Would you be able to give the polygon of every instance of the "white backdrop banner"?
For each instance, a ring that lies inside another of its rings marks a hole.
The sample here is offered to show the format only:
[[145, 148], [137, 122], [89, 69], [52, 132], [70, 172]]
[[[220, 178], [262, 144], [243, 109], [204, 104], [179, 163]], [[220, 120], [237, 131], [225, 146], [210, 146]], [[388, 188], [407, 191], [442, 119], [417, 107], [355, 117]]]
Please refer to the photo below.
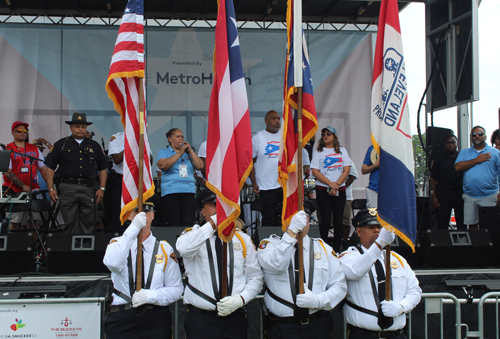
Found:
[[[0, 143], [12, 142], [10, 127], [13, 121], [20, 120], [30, 123], [30, 138], [44, 137], [51, 142], [69, 134], [69, 127], [64, 123], [76, 111], [85, 112], [94, 124], [88, 128], [95, 133], [97, 142], [103, 140], [107, 148], [110, 135], [123, 130], [120, 120], [104, 90], [118, 27], [20, 26], [0, 26], [0, 109], [3, 119], [0, 129]], [[165, 134], [170, 128], [177, 127], [183, 131], [187, 141], [197, 148], [206, 139], [208, 108], [213, 79], [212, 60], [214, 45], [214, 31], [209, 29], [176, 29], [147, 27], [145, 35], [147, 84], [146, 97], [148, 120], [148, 135], [154, 157], [167, 143]], [[332, 125], [337, 129], [342, 145], [346, 147], [360, 172], [363, 156], [370, 143], [369, 117], [372, 68], [372, 34], [363, 32], [306, 31], [320, 131], [323, 126]], [[281, 112], [285, 60], [286, 30], [239, 30], [239, 36], [253, 132], [264, 129], [264, 114], [271, 109]], [[368, 177], [355, 181], [355, 186], [367, 185]]]

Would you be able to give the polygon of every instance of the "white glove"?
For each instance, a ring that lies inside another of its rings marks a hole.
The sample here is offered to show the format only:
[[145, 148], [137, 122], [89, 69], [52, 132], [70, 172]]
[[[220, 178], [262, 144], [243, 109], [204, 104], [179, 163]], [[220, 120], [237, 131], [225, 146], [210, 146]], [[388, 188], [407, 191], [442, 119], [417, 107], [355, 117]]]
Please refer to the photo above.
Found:
[[217, 304], [218, 315], [221, 316], [227, 316], [243, 306], [243, 300], [239, 294], [238, 295], [232, 296], [228, 296], [220, 300]]
[[375, 241], [380, 245], [382, 249], [386, 246], [390, 244], [394, 241], [395, 237], [395, 233], [389, 232], [387, 229], [383, 228], [379, 234], [378, 238]]
[[132, 307], [134, 307], [135, 308], [147, 303], [148, 299], [148, 294], [146, 289], [141, 289], [141, 290], [134, 293], [132, 299]]
[[381, 302], [381, 309], [383, 314], [387, 317], [396, 317], [400, 315], [404, 312], [404, 310], [403, 306], [396, 302], [391, 300], [389, 301], [385, 300]]
[[140, 213], [138, 213], [134, 218], [131, 223], [131, 226], [134, 226], [141, 230], [145, 227], [147, 223], [147, 219], [145, 211]]
[[291, 220], [289, 227], [290, 230], [296, 234], [303, 231], [307, 224], [307, 216], [305, 212], [304, 211], [300, 211], [294, 215]]
[[315, 309], [319, 307], [319, 300], [317, 296], [312, 292], [308, 289], [307, 285], [304, 282], [304, 294], [298, 294], [296, 298], [296, 305], [301, 308]]

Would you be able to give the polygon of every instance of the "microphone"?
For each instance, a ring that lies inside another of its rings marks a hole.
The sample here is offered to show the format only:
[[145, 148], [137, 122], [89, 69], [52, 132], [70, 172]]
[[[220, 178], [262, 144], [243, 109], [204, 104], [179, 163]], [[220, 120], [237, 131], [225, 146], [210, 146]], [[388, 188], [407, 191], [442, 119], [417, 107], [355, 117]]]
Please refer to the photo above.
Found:
[[93, 138], [95, 135], [96, 134], [92, 131], [90, 134], [90, 139], [94, 139]]
[[[189, 147], [185, 149], [185, 153], [189, 153]], [[182, 146], [183, 147], [185, 147], [183, 146], [187, 144], [187, 143], [183, 143]]]

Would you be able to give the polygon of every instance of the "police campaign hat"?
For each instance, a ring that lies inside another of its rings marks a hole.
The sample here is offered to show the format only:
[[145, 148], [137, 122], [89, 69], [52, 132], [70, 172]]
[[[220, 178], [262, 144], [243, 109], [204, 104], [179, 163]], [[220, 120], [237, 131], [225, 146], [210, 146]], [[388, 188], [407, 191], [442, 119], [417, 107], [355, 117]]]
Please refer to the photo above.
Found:
[[354, 227], [359, 227], [371, 225], [380, 225], [380, 223], [377, 218], [377, 212], [376, 208], [370, 208], [366, 209], [360, 210], [352, 220], [352, 223]]
[[197, 198], [197, 202], [198, 206], [200, 209], [203, 208], [206, 203], [215, 203], [216, 201], [216, 195], [212, 191], [208, 189], [203, 189], [199, 194]]
[[74, 124], [84, 124], [88, 126], [94, 124], [91, 122], [87, 122], [86, 114], [85, 113], [75, 112], [74, 114], [73, 112], [72, 120], [70, 121], [65, 121], [65, 123], [69, 125]]

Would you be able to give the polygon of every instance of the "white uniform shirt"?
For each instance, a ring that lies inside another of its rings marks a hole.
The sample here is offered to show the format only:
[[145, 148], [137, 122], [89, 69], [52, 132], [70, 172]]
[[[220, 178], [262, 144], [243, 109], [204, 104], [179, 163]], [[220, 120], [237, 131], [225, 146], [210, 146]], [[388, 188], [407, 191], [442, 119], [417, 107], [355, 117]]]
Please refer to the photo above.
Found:
[[[352, 201], [353, 199], [353, 194], [352, 190], [353, 182], [351, 185], [346, 188], [346, 200], [348, 201]], [[355, 181], [358, 177], [358, 175], [357, 170], [354, 164], [355, 163], [351, 163], [350, 172], [349, 171], [349, 176], [353, 176], [355, 177]]]
[[[310, 315], [320, 310], [331, 310], [344, 299], [347, 289], [346, 280], [339, 261], [330, 246], [318, 239], [313, 239], [314, 271], [312, 291], [319, 299], [319, 308], [309, 310]], [[267, 288], [277, 296], [293, 304], [291, 288], [288, 270], [291, 261], [294, 266], [295, 246], [296, 241], [286, 233], [281, 238], [274, 235], [260, 242], [258, 253], [259, 262], [262, 267]], [[273, 299], [266, 290], [264, 301], [270, 312], [279, 317], [289, 317], [294, 315], [294, 310]], [[310, 238], [306, 235], [303, 239], [303, 255], [305, 283], [309, 285]]]
[[[152, 234], [143, 242], [144, 284], [146, 284], [152, 256], [156, 255], [153, 275], [149, 290], [147, 303], [156, 305], [165, 306], [170, 304], [180, 299], [183, 289], [182, 279], [178, 263], [172, 248], [167, 242], [161, 241], [157, 253], [153, 253], [156, 238]], [[136, 273], [137, 243], [137, 236], [139, 232], [138, 228], [130, 225], [121, 237], [112, 239], [107, 247], [103, 262], [111, 272], [111, 278], [113, 282], [114, 288], [130, 297], [128, 260], [127, 259], [131, 251], [132, 253], [132, 272]], [[128, 302], [114, 293], [113, 298], [112, 305], [126, 304]]]
[[[351, 161], [347, 151], [344, 147], [340, 147], [340, 153], [336, 153], [334, 148], [324, 148], [322, 152], [318, 152], [317, 150], [314, 150], [310, 168], [313, 169], [317, 169], [328, 179], [333, 182], [336, 182], [342, 174], [344, 166], [351, 166]], [[318, 180], [315, 185], [319, 186], [328, 187], [328, 185], [322, 183]], [[341, 186], [345, 186], [345, 181]]]
[[[376, 305], [368, 272], [371, 268], [375, 280], [377, 276], [374, 263], [378, 259], [381, 261], [385, 271], [385, 250], [381, 251], [374, 243], [368, 250], [363, 247], [364, 254], [362, 255], [356, 247], [349, 247], [349, 249], [341, 254], [340, 259], [347, 281], [348, 289], [347, 300], [366, 309], [377, 312], [377, 305]], [[422, 292], [415, 274], [403, 257], [391, 252], [392, 282], [392, 290], [393, 300], [402, 305], [405, 313], [411, 311], [420, 301]], [[382, 331], [377, 322], [377, 318], [371, 315], [355, 310], [346, 304], [344, 307], [344, 315], [347, 323], [357, 327], [375, 331]], [[401, 329], [405, 326], [407, 320], [404, 313], [394, 318], [394, 324], [386, 331], [393, 331]]]
[[[108, 153], [109, 155], [118, 154], [124, 151], [124, 132], [120, 132], [115, 134], [111, 137], [109, 144], [109, 149]], [[119, 174], [123, 174], [123, 161], [119, 164], [115, 164], [113, 160], [113, 169]]]
[[280, 187], [278, 180], [278, 169], [279, 151], [281, 134], [281, 130], [276, 133], [270, 133], [265, 130], [262, 130], [256, 134], [252, 138], [253, 153], [252, 157], [256, 158], [255, 167], [255, 177], [260, 190], [272, 190]]
[[[202, 226], [196, 225], [192, 228], [187, 228], [177, 240], [176, 247], [183, 259], [186, 275], [190, 284], [198, 290], [210, 297], [215, 299], [212, 283], [210, 270], [209, 259], [206, 246], [206, 240], [210, 239], [210, 245], [212, 250], [215, 274], [217, 282], [217, 286], [219, 286], [217, 261], [216, 256], [215, 243], [216, 235], [210, 223], [206, 223]], [[255, 248], [249, 236], [241, 232], [237, 231], [243, 242], [235, 235], [232, 239], [234, 255], [234, 279], [232, 293], [233, 296], [239, 294], [243, 297], [246, 303], [250, 302], [262, 290], [263, 284], [263, 274], [259, 265]], [[187, 286], [184, 293], [184, 304], [190, 304], [203, 310], [215, 310], [215, 305], [198, 296]], [[229, 277], [229, 266], [230, 262], [228, 253], [228, 279]]]

